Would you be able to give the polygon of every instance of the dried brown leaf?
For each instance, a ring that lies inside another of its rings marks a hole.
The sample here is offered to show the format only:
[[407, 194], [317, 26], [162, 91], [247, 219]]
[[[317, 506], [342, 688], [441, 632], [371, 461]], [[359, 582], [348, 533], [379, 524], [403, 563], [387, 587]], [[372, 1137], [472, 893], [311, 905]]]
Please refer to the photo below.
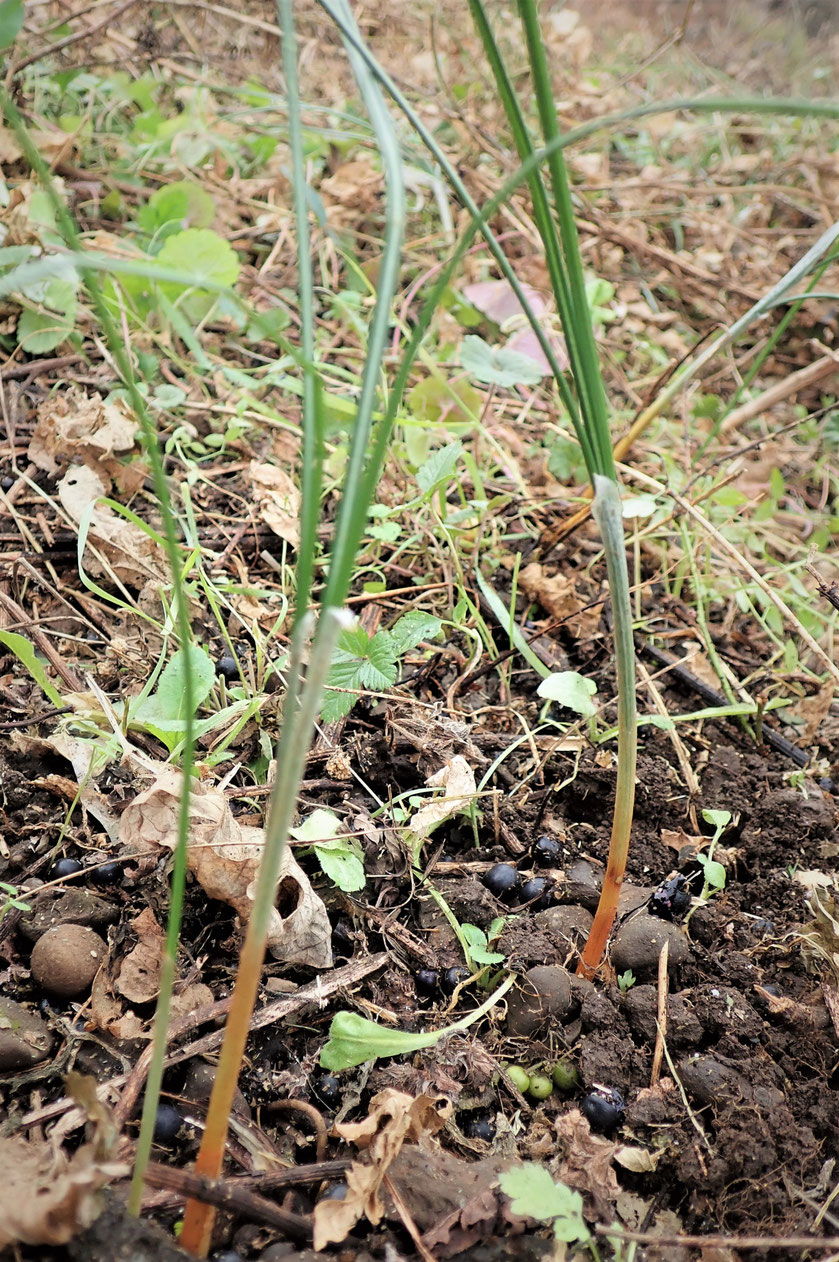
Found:
[[407, 1140], [415, 1142], [442, 1129], [452, 1112], [451, 1102], [445, 1099], [422, 1096], [415, 1098], [389, 1088], [378, 1093], [371, 1101], [368, 1117], [361, 1122], [336, 1125], [335, 1130], [340, 1137], [365, 1152], [366, 1160], [354, 1162], [346, 1177], [348, 1192], [343, 1201], [322, 1200], [314, 1209], [314, 1245], [316, 1250], [341, 1241], [363, 1216], [376, 1226], [384, 1216], [385, 1208], [380, 1192], [386, 1173]]
[[577, 1108], [556, 1118], [556, 1131], [560, 1146], [560, 1157], [551, 1164], [550, 1171], [555, 1179], [583, 1193], [586, 1198], [586, 1214], [598, 1220], [608, 1221], [620, 1190], [613, 1166], [617, 1145], [610, 1141], [593, 1135], [588, 1122]]
[[[250, 918], [256, 876], [264, 842], [263, 829], [239, 825], [224, 794], [201, 782], [193, 787], [190, 803], [190, 839], [186, 864], [208, 896], [231, 904], [244, 922]], [[268, 947], [275, 958], [316, 968], [328, 968], [332, 966], [331, 929], [325, 907], [287, 846], [283, 856], [275, 907], [269, 928]], [[161, 848], [174, 850], [177, 842], [177, 825], [182, 779], [179, 772], [162, 764], [154, 784], [139, 795], [121, 816], [121, 841], [127, 852], [143, 854]]]
[[116, 1163], [104, 1163], [96, 1160], [92, 1145], [84, 1145], [69, 1158], [60, 1150], [56, 1151], [48, 1143], [16, 1137], [0, 1138], [0, 1249], [15, 1243], [35, 1245], [63, 1245], [96, 1220], [102, 1208], [99, 1192], [110, 1181], [127, 1173], [127, 1167]]
[[301, 500], [300, 492], [290, 475], [284, 470], [275, 465], [251, 461], [248, 470], [254, 500], [261, 518], [274, 533], [296, 547], [299, 543], [299, 517]]
[[114, 989], [132, 1003], [145, 1003], [153, 1001], [158, 993], [161, 969], [165, 946], [165, 934], [148, 906], [131, 923], [131, 927], [138, 939], [137, 945], [123, 958]]

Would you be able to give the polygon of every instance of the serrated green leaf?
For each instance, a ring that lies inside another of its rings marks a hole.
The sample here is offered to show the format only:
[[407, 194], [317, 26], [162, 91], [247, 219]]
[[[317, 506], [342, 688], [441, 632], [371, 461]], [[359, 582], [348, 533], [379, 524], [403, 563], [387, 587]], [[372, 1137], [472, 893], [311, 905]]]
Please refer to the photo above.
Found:
[[598, 690], [595, 682], [574, 671], [564, 671], [551, 674], [540, 683], [537, 691], [539, 696], [570, 709], [584, 717], [593, 717], [596, 713], [596, 707], [591, 700]]
[[568, 1243], [587, 1240], [590, 1234], [583, 1216], [583, 1200], [580, 1193], [554, 1180], [544, 1167], [535, 1163], [526, 1163], [502, 1173], [498, 1179], [502, 1190], [511, 1200], [511, 1208], [515, 1214], [546, 1222], [552, 1222], [556, 1238]]
[[436, 617], [418, 610], [406, 612], [388, 632], [394, 645], [397, 657], [401, 658], [405, 653], [418, 646], [423, 640], [436, 638], [442, 630], [442, 621]]
[[461, 441], [457, 440], [432, 452], [426, 461], [417, 471], [415, 477], [421, 492], [425, 495], [431, 494], [440, 484], [449, 480], [454, 476], [455, 470], [463, 449]]
[[507, 347], [493, 348], [481, 338], [475, 335], [470, 335], [464, 338], [460, 353], [460, 365], [480, 382], [505, 387], [513, 387], [519, 385], [538, 385], [544, 375], [542, 367], [529, 357]]
[[366, 660], [360, 663], [359, 672], [362, 685], [370, 690], [379, 691], [392, 687], [396, 680], [397, 672], [398, 656], [390, 634], [386, 632], [379, 632], [371, 638], [368, 648]]
[[359, 891], [364, 887], [366, 880], [363, 862], [363, 853], [358, 843], [348, 838], [336, 838], [331, 841], [315, 844], [313, 850], [323, 871], [334, 883], [341, 890], [348, 893]]

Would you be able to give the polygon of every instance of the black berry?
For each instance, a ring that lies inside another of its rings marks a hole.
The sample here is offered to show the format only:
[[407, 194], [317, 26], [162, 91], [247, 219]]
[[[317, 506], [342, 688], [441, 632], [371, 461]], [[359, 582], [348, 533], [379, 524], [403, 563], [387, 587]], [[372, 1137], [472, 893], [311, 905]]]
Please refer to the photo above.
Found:
[[214, 1255], [213, 1262], [244, 1262], [244, 1260], [239, 1252], [235, 1250], [226, 1250], [224, 1252]]
[[551, 899], [551, 886], [545, 878], [538, 877], [530, 879], [522, 884], [519, 893], [520, 900], [524, 903], [531, 904], [534, 910], [541, 910], [549, 907]]
[[534, 862], [541, 867], [554, 867], [561, 861], [561, 848], [558, 842], [549, 836], [543, 835], [537, 839], [532, 851]]
[[224, 678], [227, 683], [233, 683], [239, 679], [239, 669], [235, 659], [231, 656], [225, 655], [218, 659], [216, 666], [216, 673]]
[[818, 787], [827, 793], [833, 794], [834, 790], [834, 781], [829, 777], [821, 777], [818, 782]]
[[499, 863], [490, 868], [483, 876], [482, 882], [489, 892], [501, 900], [506, 900], [512, 897], [518, 886], [519, 877], [515, 868], [511, 864]]
[[580, 1109], [594, 1131], [609, 1132], [621, 1125], [625, 1115], [625, 1104], [620, 1092], [613, 1088], [597, 1086], [581, 1100]]
[[471, 975], [468, 969], [461, 967], [451, 967], [443, 972], [440, 978], [440, 988], [444, 994], [449, 995], [453, 994], [458, 985], [467, 980]]
[[181, 1127], [183, 1120], [181, 1115], [177, 1108], [167, 1103], [160, 1103], [157, 1110], [153, 1134], [154, 1142], [163, 1145], [171, 1144], [175, 1139]]
[[690, 884], [688, 878], [681, 873], [668, 878], [651, 896], [648, 909], [651, 914], [667, 920], [677, 920], [687, 912], [691, 904], [692, 897]]
[[491, 1142], [495, 1135], [495, 1127], [489, 1118], [484, 1115], [469, 1115], [460, 1124], [460, 1129], [465, 1137]]
[[313, 1083], [314, 1092], [323, 1105], [329, 1109], [335, 1109], [339, 1107], [342, 1099], [341, 1083], [337, 1077], [327, 1074], [322, 1074], [315, 1079]]
[[431, 998], [436, 994], [440, 981], [439, 972], [434, 969], [428, 969], [424, 968], [417, 971], [414, 978], [416, 991], [419, 996], [426, 998]]
[[113, 885], [120, 881], [122, 874], [122, 866], [119, 862], [111, 861], [100, 865], [91, 870], [92, 881], [101, 886]]
[[75, 859], [69, 858], [61, 858], [55, 862], [52, 868], [52, 874], [53, 878], [58, 879], [69, 877], [82, 871], [83, 867], [82, 863]]

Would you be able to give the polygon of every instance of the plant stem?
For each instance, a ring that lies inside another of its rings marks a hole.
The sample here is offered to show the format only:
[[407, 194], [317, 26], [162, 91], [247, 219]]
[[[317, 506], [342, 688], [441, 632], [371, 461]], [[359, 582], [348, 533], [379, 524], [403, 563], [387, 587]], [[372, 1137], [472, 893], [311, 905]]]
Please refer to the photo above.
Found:
[[617, 485], [608, 478], [596, 474], [593, 479], [595, 490], [593, 510], [604, 544], [613, 613], [618, 695], [618, 766], [615, 805], [607, 866], [595, 919], [583, 952], [578, 972], [590, 977], [599, 965], [615, 919], [628, 853], [634, 805], [637, 756], [637, 719], [634, 652], [630, 595], [624, 548], [620, 496]]

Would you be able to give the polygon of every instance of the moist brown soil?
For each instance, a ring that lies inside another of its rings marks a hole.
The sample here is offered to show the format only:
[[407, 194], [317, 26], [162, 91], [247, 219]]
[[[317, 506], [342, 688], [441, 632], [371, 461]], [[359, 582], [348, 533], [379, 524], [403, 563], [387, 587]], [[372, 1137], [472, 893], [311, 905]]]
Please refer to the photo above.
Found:
[[[576, 990], [569, 1016], [529, 1041], [508, 1039], [502, 1023], [490, 1023], [417, 1054], [340, 1074], [343, 1119], [363, 1117], [370, 1098], [384, 1087], [446, 1095], [457, 1109], [443, 1145], [470, 1162], [498, 1153], [548, 1161], [561, 1150], [555, 1125], [595, 1083], [617, 1088], [626, 1097], [626, 1120], [614, 1138], [657, 1155], [656, 1169], [636, 1173], [616, 1167], [622, 1194], [635, 1198], [637, 1228], [669, 1221], [684, 1233], [807, 1234], [829, 1189], [829, 1164], [837, 1155], [836, 1033], [815, 973], [808, 972], [797, 931], [810, 915], [796, 871], [829, 867], [835, 847], [834, 797], [811, 779], [790, 785], [790, 761], [753, 743], [733, 725], [719, 724], [687, 738], [700, 778], [701, 797], [693, 804], [681, 784], [667, 734], [646, 728], [638, 773], [638, 795], [628, 878], [640, 902], [680, 864], [676, 846], [696, 834], [697, 809], [731, 810], [734, 821], [719, 843], [727, 871], [726, 889], [695, 909], [687, 930], [690, 951], [670, 976], [667, 1051], [660, 1085], [650, 1088], [658, 1002], [654, 959], [641, 962], [635, 984], [623, 993], [612, 976]], [[544, 913], [502, 907], [479, 880], [492, 861], [513, 861], [524, 875], [532, 870], [530, 847], [540, 834], [559, 841], [563, 857], [549, 876], [554, 907], [592, 907], [608, 844], [614, 769], [601, 750], [584, 752], [571, 782], [557, 794], [549, 786], [569, 776], [565, 753], [546, 764], [543, 786], [517, 791], [515, 756], [505, 764], [514, 781], [499, 793], [498, 810], [484, 810], [476, 835], [462, 822], [435, 833], [427, 871], [457, 919], [486, 929], [498, 914], [511, 917], [498, 945], [516, 970], [546, 963], [574, 965], [573, 942], [548, 928]], [[446, 1024], [475, 1006], [469, 989], [455, 1003], [417, 998], [414, 975], [419, 967], [462, 965], [458, 944], [438, 906], [412, 884], [401, 858], [382, 852], [367, 854], [368, 887], [354, 898], [336, 893], [310, 864], [310, 873], [331, 911], [338, 965], [385, 950], [390, 962], [354, 990], [353, 1007], [398, 1014], [401, 1029], [416, 1031]], [[282, 1125], [268, 1108], [277, 1097], [308, 1098], [330, 1126], [337, 1106], [317, 1094], [318, 1062], [331, 1014], [348, 1004], [340, 999], [253, 1034], [241, 1091], [268, 1134], [298, 1163], [313, 1159], [309, 1129]], [[5, 1107], [11, 1117], [62, 1096], [62, 1075], [71, 1064], [107, 1079], [134, 1062], [142, 1045], [89, 1034], [73, 1016], [79, 1005], [45, 1000], [27, 971], [31, 943], [19, 926], [4, 939], [6, 994], [25, 1004], [39, 1005], [60, 1041], [52, 1061], [2, 1082]], [[41, 766], [8, 758], [3, 771], [6, 840], [12, 851], [2, 876], [17, 883], [46, 869], [66, 807], [55, 795], [59, 759]], [[343, 746], [376, 792], [396, 795], [421, 784], [434, 757], [398, 747], [385, 707], [361, 703], [344, 731]], [[239, 939], [232, 912], [189, 888], [182, 965], [192, 959], [218, 999], [228, 993]], [[128, 869], [117, 887], [94, 890], [111, 907], [110, 950], [118, 956], [132, 939], [128, 923], [144, 905], [166, 910], [162, 874]], [[580, 1088], [539, 1103], [514, 1098], [498, 1073], [499, 1062], [552, 1063], [560, 1054], [574, 1061]], [[340, 1250], [343, 1259], [379, 1258], [388, 1240], [407, 1258], [414, 1248], [396, 1223], [357, 1229]], [[245, 1257], [259, 1257], [268, 1233], [237, 1218], [223, 1228]], [[326, 776], [305, 797], [345, 813], [356, 794]], [[413, 1220], [426, 1232], [445, 1214], [419, 1182], [414, 1189]], [[196, 1151], [193, 1131], [155, 1155], [183, 1169]], [[308, 982], [310, 974], [267, 967], [266, 986]], [[468, 1137], [475, 1116], [486, 1119], [496, 1134], [493, 1142]], [[521, 706], [532, 706], [535, 677], [517, 675]], [[178, 1097], [184, 1084], [185, 1065], [170, 1070], [165, 1089]], [[490, 1227], [468, 1256], [488, 1257]], [[76, 1240], [74, 1257], [97, 1257], [96, 1249]], [[305, 1187], [294, 1195], [299, 1210], [312, 1208]], [[643, 1245], [639, 1257], [678, 1256]], [[347, 1154], [343, 1144], [331, 1140], [328, 1157]], [[475, 721], [471, 736], [479, 745], [483, 724]], [[834, 1231], [828, 1211], [821, 1230]], [[51, 1257], [40, 1248], [22, 1256]]]

